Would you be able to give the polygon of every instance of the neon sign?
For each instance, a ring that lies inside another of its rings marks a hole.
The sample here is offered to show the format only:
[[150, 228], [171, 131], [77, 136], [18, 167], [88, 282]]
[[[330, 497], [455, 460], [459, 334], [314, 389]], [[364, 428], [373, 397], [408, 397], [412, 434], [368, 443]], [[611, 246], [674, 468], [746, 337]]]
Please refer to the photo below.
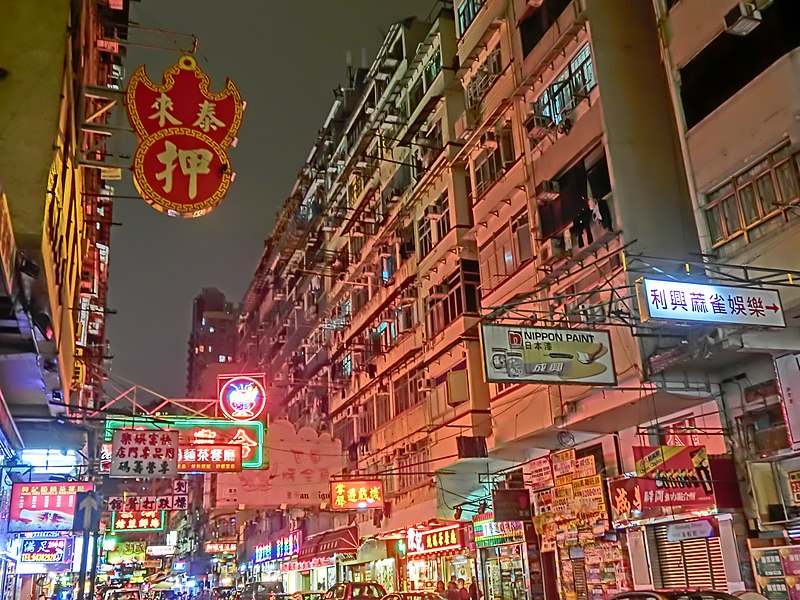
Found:
[[349, 481], [331, 481], [331, 487], [332, 509], [337, 510], [353, 510], [371, 508], [379, 509], [384, 507], [384, 498], [382, 480], [351, 480]]
[[222, 412], [228, 419], [236, 421], [250, 421], [255, 419], [264, 411], [266, 404], [266, 399], [264, 383], [264, 375], [245, 375], [232, 377], [220, 377], [219, 382], [220, 386], [219, 395], [219, 405]]
[[275, 560], [285, 559], [298, 554], [300, 549], [302, 534], [301, 530], [294, 530], [273, 541], [262, 544], [256, 545], [255, 549], [253, 563], [258, 564]]
[[[232, 421], [223, 419], [186, 418], [184, 417], [158, 417], [162, 421], [168, 423], [170, 428], [179, 430], [179, 444], [183, 446], [215, 446], [236, 445], [241, 446], [242, 469], [258, 469], [265, 465], [264, 439], [265, 427], [262, 421]], [[105, 440], [110, 443], [113, 429], [129, 428], [142, 429], [153, 429], [157, 427], [152, 423], [133, 422], [129, 419], [110, 419], [106, 421]], [[159, 422], [160, 427], [165, 426]]]
[[72, 542], [69, 538], [56, 538], [54, 539], [27, 539], [23, 541], [20, 557], [20, 562], [49, 563], [58, 563], [65, 562], [68, 558], [67, 554]]
[[442, 552], [462, 549], [464, 546], [463, 526], [459, 525], [452, 525], [448, 526], [427, 530], [421, 530], [413, 528], [408, 529], [407, 534], [407, 551], [409, 556], [419, 554], [434, 552]]

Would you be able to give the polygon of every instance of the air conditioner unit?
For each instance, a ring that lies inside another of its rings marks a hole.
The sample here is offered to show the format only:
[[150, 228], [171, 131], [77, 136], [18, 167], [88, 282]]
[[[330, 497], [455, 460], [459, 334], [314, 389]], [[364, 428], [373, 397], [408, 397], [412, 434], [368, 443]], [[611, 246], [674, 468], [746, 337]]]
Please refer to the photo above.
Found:
[[525, 123], [529, 138], [533, 140], [539, 140], [546, 136], [552, 129], [553, 122], [551, 118], [547, 116], [531, 112], [528, 117]]
[[567, 254], [564, 245], [563, 237], [552, 237], [543, 242], [539, 250], [539, 261], [541, 265], [550, 265], [562, 259], [566, 258]]
[[447, 298], [449, 290], [448, 286], [443, 284], [435, 285], [431, 287], [429, 296], [434, 299], [442, 299]]
[[489, 130], [484, 133], [481, 137], [480, 141], [480, 145], [483, 149], [488, 150], [492, 150], [498, 147], [498, 139], [496, 131]]
[[417, 391], [427, 391], [435, 389], [436, 385], [435, 379], [431, 378], [422, 378], [417, 380]]
[[726, 32], [734, 35], [743, 36], [747, 35], [755, 29], [760, 24], [762, 19], [760, 11], [757, 9], [755, 4], [746, 2], [740, 2], [736, 6], [727, 13], [724, 18], [724, 24]]
[[442, 213], [442, 208], [439, 204], [435, 204], [430, 206], [426, 210], [426, 214], [429, 219], [433, 220], [437, 220], [441, 219], [444, 215]]
[[536, 197], [540, 202], [545, 203], [558, 199], [560, 195], [560, 186], [558, 181], [552, 180], [542, 180], [536, 187]]
[[455, 133], [458, 139], [465, 140], [475, 129], [475, 113], [470, 109], [466, 109], [464, 113], [458, 118], [455, 124]]

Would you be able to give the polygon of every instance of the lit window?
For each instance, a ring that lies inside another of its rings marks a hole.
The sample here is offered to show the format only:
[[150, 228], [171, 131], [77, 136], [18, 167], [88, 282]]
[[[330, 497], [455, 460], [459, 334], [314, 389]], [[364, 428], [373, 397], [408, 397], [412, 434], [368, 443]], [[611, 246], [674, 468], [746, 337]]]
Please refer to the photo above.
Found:
[[226, 356], [224, 355], [219, 355], [218, 360], [221, 364], [222, 363], [226, 362]]
[[199, 352], [204, 352], [205, 350], [205, 349], [204, 345], [200, 345], [199, 348]]
[[212, 325], [210, 328], [209, 326], [209, 331], [210, 333], [214, 333], [215, 329]]
[[206, 319], [203, 317], [201, 320], [201, 325], [205, 326], [206, 322]]

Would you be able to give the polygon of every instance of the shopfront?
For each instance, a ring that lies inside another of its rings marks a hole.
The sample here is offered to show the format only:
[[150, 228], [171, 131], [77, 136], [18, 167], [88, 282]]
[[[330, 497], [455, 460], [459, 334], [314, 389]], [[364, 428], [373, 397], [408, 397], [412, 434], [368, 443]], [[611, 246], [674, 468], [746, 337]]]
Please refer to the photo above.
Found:
[[476, 578], [475, 560], [468, 550], [467, 530], [463, 523], [451, 523], [433, 527], [421, 525], [407, 529], [405, 542], [406, 548], [407, 587], [408, 591], [419, 590], [434, 590], [438, 581], [447, 583], [453, 579], [464, 579], [467, 584]]
[[303, 539], [302, 530], [293, 530], [287, 533], [278, 536], [264, 543], [255, 545], [252, 562], [252, 579], [259, 582], [272, 583], [281, 582], [285, 591], [287, 587], [281, 569], [283, 563], [296, 559], [299, 555]]
[[[634, 580], [641, 581], [660, 589], [702, 588], [733, 592], [745, 590], [739, 559], [747, 560], [738, 544], [735, 530], [741, 518], [737, 512], [720, 512], [721, 508], [732, 509], [742, 506], [738, 491], [736, 474], [731, 460], [724, 457], [709, 457], [704, 446], [633, 446], [637, 477], [618, 478], [608, 482], [614, 528], [626, 531]], [[646, 571], [647, 579], [637, 575], [637, 571]], [[638, 555], [633, 548], [643, 550]]]
[[479, 580], [486, 600], [530, 600], [530, 570], [528, 562], [526, 538], [523, 523], [518, 521], [495, 522], [492, 513], [485, 513], [474, 516], [473, 520], [474, 538], [481, 570]]
[[338, 582], [344, 580], [344, 564], [353, 560], [359, 548], [358, 529], [356, 525], [344, 528], [330, 531], [307, 537], [303, 543], [296, 560], [285, 561], [281, 565], [285, 592], [290, 593], [301, 591], [325, 591]]
[[397, 591], [397, 576], [398, 550], [396, 544], [390, 544], [387, 540], [371, 538], [364, 541], [359, 548], [357, 553], [352, 562], [344, 561], [345, 580], [356, 582], [370, 581], [379, 583], [389, 592]]

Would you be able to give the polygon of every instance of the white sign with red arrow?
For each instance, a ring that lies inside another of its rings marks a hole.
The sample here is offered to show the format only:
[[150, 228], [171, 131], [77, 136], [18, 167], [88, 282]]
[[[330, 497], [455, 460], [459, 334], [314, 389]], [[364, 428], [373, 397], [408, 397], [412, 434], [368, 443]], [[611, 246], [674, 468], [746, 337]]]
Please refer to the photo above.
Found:
[[779, 291], [772, 289], [754, 288], [650, 279], [645, 278], [638, 283], [637, 288], [641, 318], [642, 322], [652, 319], [676, 321], [688, 321], [769, 327], [786, 327]]

